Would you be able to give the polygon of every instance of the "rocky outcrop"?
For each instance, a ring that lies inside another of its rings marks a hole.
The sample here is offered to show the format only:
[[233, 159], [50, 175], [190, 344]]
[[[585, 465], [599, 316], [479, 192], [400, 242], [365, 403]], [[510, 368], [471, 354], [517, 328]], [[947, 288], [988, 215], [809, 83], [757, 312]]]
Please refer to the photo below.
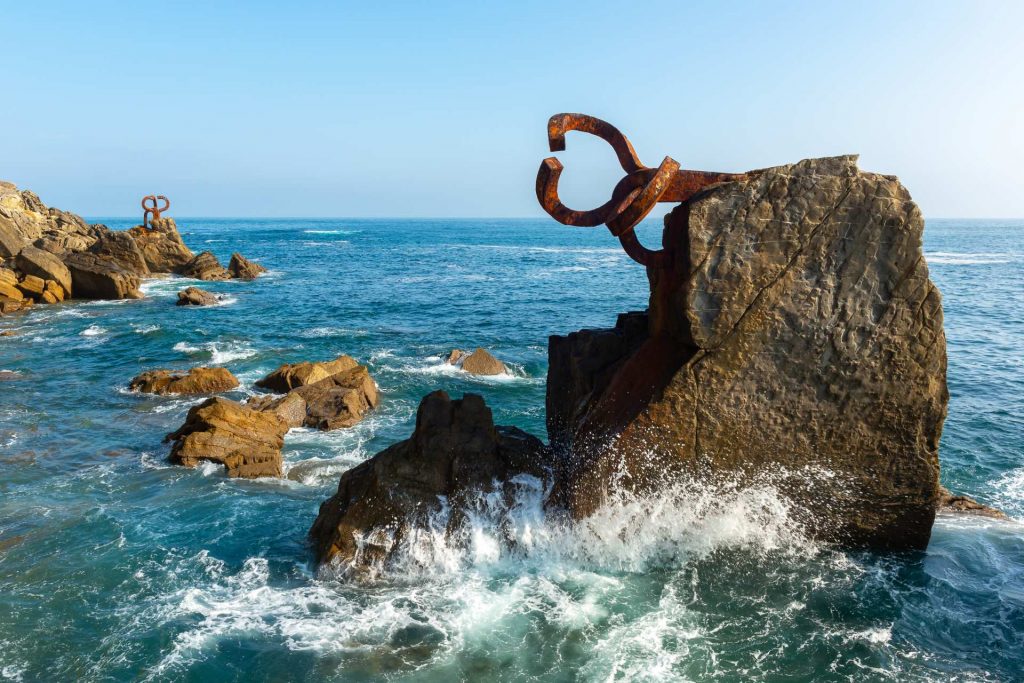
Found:
[[[352, 427], [361, 421], [367, 412], [377, 407], [379, 400], [378, 389], [367, 368], [356, 364], [349, 356], [342, 356], [334, 361], [323, 363], [307, 363], [285, 366], [261, 381], [271, 380], [270, 384], [276, 387], [296, 386], [283, 397], [264, 396], [251, 399], [247, 404], [256, 409], [274, 412], [287, 422], [290, 427], [304, 426], [324, 430]], [[328, 376], [310, 381], [331, 370], [337, 370]]]
[[282, 476], [281, 450], [287, 425], [273, 412], [262, 412], [220, 397], [213, 397], [189, 410], [185, 423], [176, 431], [167, 435], [165, 441], [173, 441], [170, 457], [173, 462], [192, 468], [203, 460], [221, 463], [225, 466], [228, 476], [246, 478]]
[[245, 258], [240, 253], [234, 252], [231, 257], [228, 268], [231, 277], [246, 280], [252, 280], [258, 277], [262, 273], [266, 272], [266, 268]]
[[227, 270], [221, 265], [212, 252], [208, 251], [203, 251], [185, 264], [177, 268], [175, 272], [183, 276], [208, 281], [227, 280], [231, 277]]
[[60, 285], [66, 297], [70, 297], [73, 293], [71, 272], [61, 259], [48, 252], [32, 246], [26, 246], [20, 251], [15, 259], [15, 263], [18, 269], [25, 274], [35, 276], [43, 280], [51, 280]]
[[79, 251], [87, 249], [107, 228], [100, 225], [90, 225], [77, 215], [47, 206], [32, 191], [20, 190], [11, 183], [0, 181], [0, 256], [5, 257], [15, 256], [24, 246], [31, 244], [57, 254], [67, 251]]
[[193, 259], [194, 255], [183, 242], [173, 218], [161, 218], [150, 221], [150, 227], [139, 225], [125, 231], [134, 241], [144, 260], [150, 273], [171, 273], [186, 265]]
[[75, 252], [65, 256], [64, 261], [72, 276], [72, 289], [75, 297], [93, 299], [139, 299], [143, 296], [139, 288], [141, 279], [136, 275], [121, 268], [118, 263], [108, 256], [86, 252]]
[[203, 306], [216, 305], [220, 300], [218, 296], [205, 290], [192, 286], [178, 292], [176, 306]]
[[491, 412], [479, 395], [468, 394], [461, 400], [453, 400], [440, 390], [425, 397], [419, 407], [413, 436], [384, 450], [341, 476], [337, 493], [323, 504], [309, 533], [318, 562], [331, 562], [342, 571], [364, 572], [381, 567], [407, 547], [411, 530], [428, 525], [428, 518], [442, 511], [443, 504], [453, 511], [446, 524], [453, 538], [465, 519], [459, 512], [471, 508], [480, 495], [498, 490], [511, 497], [511, 480], [518, 475], [546, 476], [544, 448], [539, 440], [513, 427], [494, 427]]
[[130, 381], [129, 390], [143, 393], [162, 394], [211, 394], [230, 390], [239, 387], [238, 379], [228, 370], [222, 367], [196, 367], [185, 372], [162, 369], [143, 372]]
[[477, 348], [472, 354], [455, 348], [450, 354], [447, 362], [458, 367], [464, 371], [475, 375], [490, 376], [508, 373], [505, 365], [483, 348]]
[[615, 331], [586, 331], [551, 339], [548, 391], [548, 432], [559, 453], [559, 501], [576, 517], [585, 517], [616, 495], [654, 493], [674, 477], [769, 479], [796, 502], [797, 515], [818, 537], [880, 548], [924, 548], [928, 541], [938, 499], [938, 444], [947, 404], [945, 344], [940, 294], [930, 280], [921, 249], [923, 218], [905, 188], [893, 177], [858, 171], [855, 156], [805, 161], [752, 174], [748, 179], [713, 186], [666, 216], [663, 242], [670, 254], [666, 268], [649, 270], [651, 294], [649, 315], [623, 317]]
[[357, 362], [348, 355], [342, 355], [331, 361], [319, 362], [304, 362], [292, 364], [285, 364], [256, 382], [256, 386], [278, 393], [286, 393], [296, 388], [318, 382], [335, 374], [349, 370], [358, 366]]
[[147, 277], [151, 273], [147, 263], [135, 240], [126, 232], [109, 231], [99, 237], [95, 243], [89, 248], [89, 252], [99, 255], [114, 263], [123, 270], [140, 277]]

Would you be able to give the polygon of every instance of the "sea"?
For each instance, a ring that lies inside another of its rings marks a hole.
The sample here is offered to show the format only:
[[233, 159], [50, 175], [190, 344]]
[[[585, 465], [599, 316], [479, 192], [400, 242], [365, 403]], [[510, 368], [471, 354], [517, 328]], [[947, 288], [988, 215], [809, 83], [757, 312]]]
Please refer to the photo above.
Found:
[[[923, 244], [931, 276], [943, 294], [949, 360], [950, 411], [940, 443], [943, 484], [1008, 512], [1009, 521], [940, 514], [927, 551], [902, 554], [855, 553], [808, 539], [770, 482], [729, 491], [702, 489], [615, 504], [576, 526], [546, 517], [539, 487], [525, 486], [511, 513], [517, 544], [510, 550], [486, 514], [475, 518], [468, 544], [456, 546], [436, 537], [430, 555], [365, 582], [317, 574], [306, 532], [343, 472], [411, 433], [419, 399], [432, 390], [483, 394], [498, 423], [518, 426], [543, 438], [548, 336], [614, 324], [617, 313], [646, 308], [646, 275], [603, 229], [570, 229], [547, 219], [177, 219], [185, 241], [194, 251], [211, 250], [223, 263], [236, 250], [269, 269], [259, 280], [201, 283], [180, 278], [148, 279], [143, 300], [71, 302], [0, 318], [0, 382], [0, 681], [1024, 681], [1024, 331], [1024, 220], [928, 220]], [[150, 396], [128, 392], [128, 380], [145, 369], [222, 365], [240, 377], [236, 400], [253, 394], [255, 381], [284, 362], [330, 359], [344, 352], [367, 366], [381, 389], [382, 405], [355, 428], [326, 432], [295, 428], [286, 437], [283, 479], [232, 480], [213, 464], [192, 469], [171, 465], [163, 439], [203, 397]], [[473, 378], [444, 362], [451, 349], [484, 347], [509, 364], [508, 376]], [[214, 308], [176, 308], [176, 291], [197, 284], [224, 296]], [[659, 243], [657, 222], [639, 228], [645, 243]], [[138, 219], [94, 218], [114, 228], [130, 228]]]

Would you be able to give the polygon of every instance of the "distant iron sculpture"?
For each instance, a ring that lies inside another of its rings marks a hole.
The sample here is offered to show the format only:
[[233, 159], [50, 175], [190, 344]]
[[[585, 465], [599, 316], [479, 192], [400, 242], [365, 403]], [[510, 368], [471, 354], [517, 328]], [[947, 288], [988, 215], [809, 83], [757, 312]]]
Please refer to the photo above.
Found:
[[618, 238], [627, 254], [636, 261], [650, 268], [664, 267], [667, 256], [665, 250], [653, 251], [640, 244], [633, 229], [660, 202], [686, 202], [701, 190], [718, 183], [744, 179], [750, 175], [682, 170], [680, 164], [670, 157], [666, 157], [657, 168], [648, 168], [641, 163], [628, 139], [617, 129], [605, 121], [584, 114], [562, 113], [550, 117], [548, 124], [549, 147], [552, 152], [565, 151], [565, 133], [575, 130], [595, 135], [611, 145], [626, 175], [614, 188], [611, 199], [600, 207], [586, 211], [573, 210], [562, 204], [558, 195], [558, 180], [564, 168], [555, 156], [544, 159], [538, 172], [536, 190], [539, 202], [549, 215], [564, 225], [587, 227], [605, 224], [613, 235]]
[[[163, 211], [165, 211], [169, 208], [170, 204], [169, 200], [164, 195], [148, 195], [143, 198], [141, 204], [144, 211], [144, 220], [143, 225], [148, 228], [151, 221], [159, 220]], [[159, 206], [159, 200], [163, 200], [163, 206]]]

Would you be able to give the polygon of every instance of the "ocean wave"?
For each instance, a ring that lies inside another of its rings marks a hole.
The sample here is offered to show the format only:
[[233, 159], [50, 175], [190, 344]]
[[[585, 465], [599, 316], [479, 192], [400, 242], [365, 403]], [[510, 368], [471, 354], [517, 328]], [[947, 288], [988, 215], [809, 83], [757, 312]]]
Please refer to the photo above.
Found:
[[459, 367], [448, 363], [445, 358], [438, 356], [430, 356], [425, 358], [409, 359], [399, 359], [398, 364], [387, 364], [383, 366], [382, 370], [407, 374], [450, 377], [485, 384], [525, 383], [530, 384], [543, 383], [547, 379], [538, 377], [530, 377], [522, 365], [507, 361], [503, 361], [508, 372], [497, 375], [476, 375], [464, 371]]
[[231, 341], [223, 342], [219, 341], [207, 342], [195, 345], [182, 341], [175, 344], [171, 349], [192, 356], [207, 356], [210, 362], [217, 365], [253, 357], [258, 353], [248, 342], [240, 341]]
[[299, 333], [299, 337], [308, 338], [350, 337], [348, 336], [361, 337], [369, 335], [368, 330], [355, 328], [335, 327], [324, 326], [306, 329]]
[[107, 333], [107, 329], [99, 325], [94, 324], [79, 333], [80, 336], [88, 337], [92, 337], [104, 335]]
[[354, 230], [332, 229], [328, 230], [320, 229], [308, 229], [301, 232], [308, 234], [337, 235], [352, 235], [361, 233], [361, 230]]
[[925, 256], [927, 264], [946, 265], [990, 265], [1011, 263], [1019, 261], [1019, 257], [1012, 254], [999, 252], [995, 253], [946, 252], [927, 252]]

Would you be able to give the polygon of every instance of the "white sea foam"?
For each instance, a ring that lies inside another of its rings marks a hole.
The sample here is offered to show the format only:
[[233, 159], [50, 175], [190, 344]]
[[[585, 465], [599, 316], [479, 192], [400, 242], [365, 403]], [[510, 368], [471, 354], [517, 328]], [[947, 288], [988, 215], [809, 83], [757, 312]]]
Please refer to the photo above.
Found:
[[184, 341], [174, 344], [173, 350], [193, 356], [207, 356], [210, 362], [217, 365], [248, 358], [255, 356], [257, 352], [248, 342], [240, 341], [222, 341], [207, 342], [196, 345]]
[[89, 337], [94, 337], [103, 335], [107, 333], [107, 330], [101, 326], [93, 324], [79, 333], [80, 336]]
[[162, 328], [157, 324], [153, 324], [141, 325], [133, 324], [132, 326], [135, 333], [142, 335], [147, 335], [158, 331]]
[[484, 384], [519, 383], [535, 384], [545, 382], [544, 378], [533, 377], [529, 376], [521, 365], [505, 361], [507, 372], [497, 375], [476, 375], [463, 371], [459, 366], [448, 363], [446, 359], [439, 356], [431, 356], [412, 359], [407, 358], [403, 359], [395, 358], [399, 362], [386, 364], [385, 369], [409, 374], [451, 377]]
[[361, 337], [369, 334], [367, 330], [363, 329], [339, 327], [322, 326], [307, 329], [300, 332], [299, 336], [306, 338], [352, 337]]
[[360, 230], [354, 230], [332, 229], [327, 230], [321, 229], [310, 229], [302, 231], [307, 234], [339, 235], [351, 235], [360, 233]]
[[1004, 264], [1018, 261], [1019, 257], [1009, 253], [999, 252], [995, 253], [947, 252], [927, 252], [925, 256], [927, 264], [946, 265], [981, 265]]

